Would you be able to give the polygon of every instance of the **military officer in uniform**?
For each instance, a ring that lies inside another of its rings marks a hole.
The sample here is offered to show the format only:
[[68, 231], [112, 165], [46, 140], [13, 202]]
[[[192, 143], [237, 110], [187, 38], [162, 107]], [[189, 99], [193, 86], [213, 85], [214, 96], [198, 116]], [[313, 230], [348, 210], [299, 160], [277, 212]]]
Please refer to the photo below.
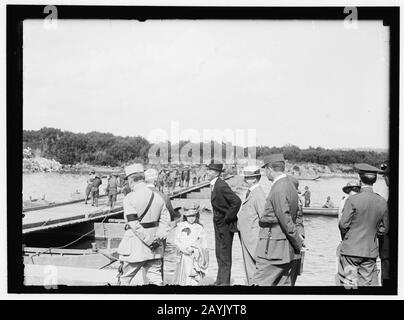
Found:
[[[389, 260], [390, 252], [390, 239], [387, 231], [384, 235], [380, 235], [378, 239], [379, 239], [379, 254], [381, 261], [381, 276], [383, 285], [388, 285], [390, 280], [390, 258]], [[389, 173], [390, 175], [388, 164], [384, 162], [381, 166], [382, 173], [384, 177], [387, 187], [389, 187]]]
[[298, 209], [298, 197], [297, 190], [289, 177], [284, 173], [285, 169], [285, 160], [282, 154], [272, 154], [264, 159], [264, 167], [269, 180], [274, 181], [270, 192], [267, 198], [264, 213], [259, 222], [260, 227], [258, 244], [256, 250], [256, 271], [254, 275], [254, 284], [262, 286], [292, 286], [291, 273], [296, 254], [299, 254], [303, 245], [303, 241], [298, 231], [296, 224]]
[[118, 248], [119, 258], [121, 262], [119, 277], [121, 285], [130, 285], [136, 274], [141, 270], [143, 273], [143, 284], [163, 285], [162, 270], [162, 261], [164, 254], [164, 247], [160, 244], [166, 239], [170, 215], [165, 204], [164, 200], [159, 194], [148, 188], [144, 180], [145, 178], [143, 165], [139, 164], [134, 164], [125, 168], [125, 172], [131, 192], [126, 195], [123, 202], [124, 216], [127, 223], [127, 227], [123, 238]]
[[[301, 273], [303, 267], [304, 259], [304, 254], [303, 249], [300, 254], [295, 254], [294, 259], [292, 262], [291, 275], [291, 285], [294, 286], [296, 282], [297, 278]], [[298, 209], [295, 223], [298, 232], [304, 244], [305, 238], [305, 232], [303, 218], [303, 204], [299, 201], [298, 205]], [[299, 189], [299, 181], [295, 177], [288, 175], [289, 180], [290, 180], [298, 192]]]
[[221, 174], [223, 171], [223, 164], [212, 161], [208, 166], [208, 170], [207, 174], [210, 181], [211, 195], [211, 203], [213, 211], [213, 221], [215, 233], [215, 250], [218, 266], [217, 280], [216, 278], [215, 285], [230, 285], [232, 258], [232, 246], [234, 233], [237, 232], [237, 214], [241, 205], [241, 199], [234, 193], [226, 182], [221, 178]]
[[345, 286], [355, 287], [358, 286], [378, 286], [378, 273], [376, 262], [379, 252], [377, 237], [386, 234], [388, 230], [388, 211], [386, 199], [373, 192], [373, 185], [377, 179], [377, 175], [380, 171], [379, 169], [370, 165], [362, 163], [354, 166], [359, 172], [359, 177], [361, 181], [361, 189], [359, 193], [351, 196], [346, 200], [341, 218], [339, 222], [339, 227], [342, 240], [340, 247], [340, 253], [338, 269], [338, 277], [341, 284]]
[[253, 278], [256, 268], [254, 254], [258, 241], [259, 227], [258, 223], [259, 219], [263, 214], [266, 200], [265, 194], [259, 183], [261, 177], [260, 168], [257, 166], [249, 166], [244, 168], [242, 175], [241, 175], [249, 186], [245, 199], [242, 204], [241, 209], [237, 215], [237, 226], [239, 233], [241, 244], [245, 271], [248, 285], [253, 285]]

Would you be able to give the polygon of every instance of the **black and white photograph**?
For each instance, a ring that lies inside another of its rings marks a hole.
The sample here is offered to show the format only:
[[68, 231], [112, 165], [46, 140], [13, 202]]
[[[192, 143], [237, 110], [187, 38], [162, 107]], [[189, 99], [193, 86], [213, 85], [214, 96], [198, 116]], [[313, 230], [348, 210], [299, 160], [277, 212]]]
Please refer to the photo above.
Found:
[[[13, 190], [14, 208], [8, 206], [8, 250], [12, 249], [21, 273], [21, 283], [15, 285], [23, 292], [94, 291], [145, 292], [152, 287], [152, 293], [305, 293], [357, 293], [397, 294], [398, 258], [398, 126], [398, 69], [399, 7], [219, 7], [99, 6], [41, 5], [32, 6], [7, 5], [8, 34], [17, 36], [7, 39], [7, 109], [8, 169], [21, 173], [21, 188]], [[21, 252], [9, 241], [14, 237], [21, 240]]]

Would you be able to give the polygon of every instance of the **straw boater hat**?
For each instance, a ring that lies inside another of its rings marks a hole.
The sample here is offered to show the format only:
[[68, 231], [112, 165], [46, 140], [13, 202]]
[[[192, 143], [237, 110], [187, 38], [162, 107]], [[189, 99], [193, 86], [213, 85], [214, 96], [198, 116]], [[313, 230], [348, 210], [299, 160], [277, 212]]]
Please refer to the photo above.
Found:
[[130, 165], [125, 168], [125, 180], [131, 175], [137, 173], [144, 173], [144, 168], [142, 164], [136, 163], [131, 165]]
[[261, 176], [260, 168], [258, 166], [254, 165], [250, 166], [246, 166], [243, 170], [241, 174], [242, 177], [246, 178], [250, 177], [254, 177]]
[[352, 180], [348, 182], [342, 189], [344, 193], [349, 194], [350, 190], [354, 188], [361, 188], [361, 185], [359, 180]]

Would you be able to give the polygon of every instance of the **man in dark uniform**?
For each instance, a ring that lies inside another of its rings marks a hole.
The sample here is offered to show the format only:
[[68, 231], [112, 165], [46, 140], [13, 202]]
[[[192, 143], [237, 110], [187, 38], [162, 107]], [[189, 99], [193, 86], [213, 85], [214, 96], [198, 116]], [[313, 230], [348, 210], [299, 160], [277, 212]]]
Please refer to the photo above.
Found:
[[208, 176], [210, 181], [211, 195], [211, 201], [213, 212], [213, 221], [215, 233], [215, 250], [218, 266], [218, 271], [215, 285], [230, 285], [232, 258], [232, 246], [234, 233], [237, 232], [237, 214], [241, 205], [241, 199], [233, 192], [229, 186], [220, 176], [223, 171], [223, 164], [219, 163], [215, 163], [212, 161], [208, 167]]
[[292, 285], [292, 270], [294, 263], [303, 246], [303, 240], [299, 233], [296, 223], [299, 208], [297, 190], [291, 179], [284, 173], [285, 169], [285, 160], [282, 154], [274, 154], [265, 158], [263, 168], [265, 168], [268, 179], [274, 182], [267, 198], [264, 213], [259, 222], [260, 227], [258, 244], [255, 252], [256, 258], [256, 272], [254, 276], [254, 284], [262, 286], [288, 286]]
[[[378, 239], [379, 241], [379, 254], [381, 261], [381, 272], [382, 284], [384, 285], [388, 285], [390, 281], [390, 262], [389, 255], [390, 241], [388, 232], [387, 231], [384, 235], [380, 235]], [[388, 163], [385, 163], [381, 165], [381, 169], [387, 186], [389, 189], [389, 174], [390, 174], [389, 170]]]
[[342, 241], [340, 247], [340, 255], [338, 269], [338, 277], [341, 284], [347, 286], [353, 287], [360, 286], [378, 286], [378, 273], [376, 262], [379, 252], [377, 237], [386, 234], [388, 230], [388, 211], [386, 199], [373, 192], [372, 186], [376, 182], [379, 169], [370, 165], [361, 163], [354, 166], [358, 170], [361, 183], [361, 189], [359, 193], [351, 196], [346, 200], [341, 218], [339, 224]]
[[[300, 251], [302, 252], [300, 254], [296, 254], [292, 263], [291, 274], [291, 285], [294, 286], [296, 282], [298, 275], [300, 275], [303, 267], [304, 259], [304, 251]], [[303, 207], [300, 201], [299, 201], [298, 205], [298, 209], [295, 223], [296, 225], [297, 230], [304, 244], [305, 238], [305, 233], [303, 215]], [[289, 180], [292, 182], [298, 192], [299, 189], [299, 181], [295, 177], [291, 176], [288, 175]]]

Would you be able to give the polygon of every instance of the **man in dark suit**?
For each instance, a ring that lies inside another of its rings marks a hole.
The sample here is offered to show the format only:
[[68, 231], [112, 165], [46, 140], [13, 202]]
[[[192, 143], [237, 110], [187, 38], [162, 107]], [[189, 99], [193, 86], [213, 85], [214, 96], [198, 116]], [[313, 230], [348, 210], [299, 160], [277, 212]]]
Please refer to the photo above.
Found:
[[357, 164], [355, 166], [359, 173], [360, 180], [362, 185], [359, 193], [351, 196], [346, 201], [339, 224], [342, 241], [340, 247], [340, 254], [338, 270], [338, 276], [341, 284], [347, 286], [353, 287], [360, 286], [374, 286], [378, 285], [378, 273], [376, 262], [379, 252], [377, 237], [386, 234], [388, 230], [388, 211], [386, 199], [373, 192], [372, 186], [376, 182], [379, 169], [367, 164]]
[[303, 247], [303, 240], [299, 233], [296, 222], [298, 211], [298, 197], [297, 190], [291, 180], [285, 173], [285, 162], [283, 154], [274, 154], [265, 158], [263, 168], [265, 168], [268, 179], [274, 181], [267, 199], [265, 207], [265, 211], [259, 222], [260, 228], [258, 244], [256, 250], [256, 272], [254, 276], [254, 284], [262, 286], [288, 286], [292, 285], [291, 277], [293, 262]]
[[219, 163], [215, 163], [212, 161], [208, 167], [208, 177], [210, 181], [211, 195], [211, 201], [213, 212], [213, 221], [215, 233], [215, 248], [218, 267], [217, 279], [216, 280], [215, 285], [230, 285], [232, 258], [232, 246], [234, 233], [237, 232], [237, 214], [241, 205], [241, 199], [233, 192], [229, 186], [220, 176], [223, 171], [223, 164]]

